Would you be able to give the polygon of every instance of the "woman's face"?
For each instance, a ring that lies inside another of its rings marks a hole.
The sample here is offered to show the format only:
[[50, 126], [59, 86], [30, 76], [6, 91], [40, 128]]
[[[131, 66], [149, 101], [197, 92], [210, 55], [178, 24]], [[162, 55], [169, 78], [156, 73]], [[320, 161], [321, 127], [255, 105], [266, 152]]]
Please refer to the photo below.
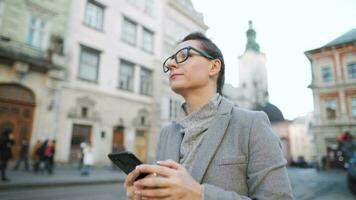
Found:
[[[190, 50], [188, 59], [181, 63], [176, 63], [174, 59], [170, 60], [167, 64], [169, 68], [169, 81], [171, 89], [177, 93], [181, 94], [201, 88], [207, 86], [209, 79], [209, 72], [211, 61], [203, 56], [202, 56], [197, 52], [193, 50]], [[176, 48], [174, 52], [176, 52], [186, 47], [190, 46], [199, 50], [203, 51], [200, 46], [200, 42], [196, 40], [189, 40], [179, 44]]]

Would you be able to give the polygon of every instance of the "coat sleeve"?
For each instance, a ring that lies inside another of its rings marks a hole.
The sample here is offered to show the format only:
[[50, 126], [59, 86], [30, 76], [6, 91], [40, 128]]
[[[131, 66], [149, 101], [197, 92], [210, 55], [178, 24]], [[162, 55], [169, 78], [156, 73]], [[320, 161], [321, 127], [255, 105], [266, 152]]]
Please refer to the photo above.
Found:
[[250, 199], [267, 200], [279, 200], [277, 199], [289, 200], [293, 199], [292, 191], [286, 169], [286, 161], [283, 155], [279, 138], [273, 131], [269, 121], [265, 113], [261, 112], [257, 112], [254, 116], [253, 122], [251, 126], [250, 131], [248, 150], [249, 157], [247, 169], [247, 184], [249, 189], [248, 196], [243, 196], [231, 191], [226, 191], [221, 188], [207, 184], [203, 184], [203, 192], [202, 199], [205, 200], [221, 199], [232, 200], [246, 200]]

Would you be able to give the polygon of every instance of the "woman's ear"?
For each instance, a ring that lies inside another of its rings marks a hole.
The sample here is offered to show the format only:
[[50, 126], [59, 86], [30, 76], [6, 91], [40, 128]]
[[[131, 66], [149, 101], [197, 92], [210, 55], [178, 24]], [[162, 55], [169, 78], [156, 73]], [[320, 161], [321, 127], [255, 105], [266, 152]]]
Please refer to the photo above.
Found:
[[210, 76], [214, 76], [220, 72], [221, 68], [221, 61], [219, 59], [215, 59], [211, 61], [211, 65], [209, 70], [209, 74]]

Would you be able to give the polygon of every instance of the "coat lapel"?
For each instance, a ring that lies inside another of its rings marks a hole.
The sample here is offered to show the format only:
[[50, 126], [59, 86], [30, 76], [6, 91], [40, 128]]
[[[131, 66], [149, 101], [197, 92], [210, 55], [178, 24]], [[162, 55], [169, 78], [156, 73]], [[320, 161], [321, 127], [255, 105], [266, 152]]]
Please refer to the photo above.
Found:
[[[220, 105], [216, 116], [213, 120], [207, 131], [204, 136], [202, 143], [195, 157], [200, 159], [193, 163], [192, 170], [192, 176], [196, 181], [201, 182], [208, 167], [226, 132], [226, 129], [229, 123], [231, 116], [231, 111], [233, 107], [233, 104], [223, 98]], [[178, 156], [179, 154], [179, 146], [178, 148]]]
[[183, 138], [181, 132], [181, 128], [179, 124], [175, 123], [173, 123], [173, 127], [169, 130], [168, 129], [170, 137], [168, 137], [168, 139], [166, 149], [167, 152], [163, 155], [167, 156], [161, 160], [163, 160], [170, 159], [174, 161], [179, 163], [180, 147], [181, 143]]

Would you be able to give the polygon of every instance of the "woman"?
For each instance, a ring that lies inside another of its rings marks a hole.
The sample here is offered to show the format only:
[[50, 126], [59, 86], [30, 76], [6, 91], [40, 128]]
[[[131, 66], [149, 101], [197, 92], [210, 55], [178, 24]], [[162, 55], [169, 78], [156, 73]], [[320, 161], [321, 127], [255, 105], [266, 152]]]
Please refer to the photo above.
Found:
[[[157, 165], [140, 165], [128, 175], [125, 181], [127, 196], [131, 199], [187, 199], [191, 200], [198, 199], [212, 200], [219, 199], [257, 199], [261, 200], [292, 199], [291, 189], [286, 170], [286, 161], [283, 157], [279, 139], [271, 129], [267, 116], [261, 112], [247, 111], [234, 106], [221, 95], [224, 82], [224, 60], [221, 52], [213, 42], [200, 33], [192, 33], [187, 36], [177, 45], [175, 54], [166, 59], [163, 65], [164, 72], [169, 72], [170, 87], [175, 92], [181, 95], [186, 101], [182, 106], [183, 115], [181, 119], [175, 121], [161, 131], [157, 152]], [[141, 173], [147, 173], [152, 174], [135, 182], [135, 178]]]

